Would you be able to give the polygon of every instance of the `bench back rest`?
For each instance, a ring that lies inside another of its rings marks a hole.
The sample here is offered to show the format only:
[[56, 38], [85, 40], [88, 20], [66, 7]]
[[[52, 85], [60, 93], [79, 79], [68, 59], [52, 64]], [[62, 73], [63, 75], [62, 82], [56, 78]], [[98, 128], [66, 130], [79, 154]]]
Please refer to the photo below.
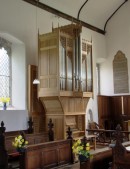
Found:
[[70, 139], [66, 140], [63, 140], [50, 142], [33, 145], [28, 146], [25, 153], [25, 169], [29, 169], [44, 168], [49, 168], [54, 167], [65, 164], [69, 164], [72, 163], [72, 140]]
[[117, 125], [115, 133], [116, 143], [112, 150], [113, 162], [113, 169], [129, 169], [130, 167], [130, 153], [128, 153], [128, 152], [125, 147], [125, 145], [124, 147], [122, 143], [123, 141], [123, 133], [121, 131], [121, 126], [119, 125]]
[[[24, 134], [26, 140], [28, 141], [29, 145], [41, 143], [48, 142], [49, 141], [48, 137], [48, 133], [44, 132], [45, 133], [30, 134]], [[16, 148], [12, 146], [12, 142], [14, 141], [15, 137], [19, 135], [21, 133], [18, 134], [17, 132], [17, 135], [7, 136], [5, 136], [5, 143], [6, 149], [8, 153], [12, 153], [16, 152]]]

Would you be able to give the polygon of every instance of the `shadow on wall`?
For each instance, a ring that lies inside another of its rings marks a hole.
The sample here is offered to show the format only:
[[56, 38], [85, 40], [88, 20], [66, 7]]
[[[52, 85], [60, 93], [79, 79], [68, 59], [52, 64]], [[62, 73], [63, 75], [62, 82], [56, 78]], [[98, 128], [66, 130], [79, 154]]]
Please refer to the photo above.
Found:
[[91, 109], [89, 109], [88, 112], [88, 123], [89, 121], [92, 122], [93, 120], [93, 113]]

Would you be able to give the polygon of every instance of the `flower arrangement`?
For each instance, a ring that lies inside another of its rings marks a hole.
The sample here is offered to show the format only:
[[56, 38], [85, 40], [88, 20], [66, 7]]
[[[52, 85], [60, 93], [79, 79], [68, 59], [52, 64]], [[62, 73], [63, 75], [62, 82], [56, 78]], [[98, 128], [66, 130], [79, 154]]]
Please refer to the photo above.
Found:
[[0, 100], [0, 102], [7, 103], [11, 100], [10, 99], [9, 97], [1, 97]]
[[91, 157], [90, 150], [90, 144], [88, 143], [84, 144], [79, 138], [77, 141], [74, 141], [72, 148], [74, 154], [79, 155], [81, 155], [85, 157], [86, 158], [87, 158]]
[[0, 100], [1, 103], [2, 101], [3, 105], [3, 110], [6, 110], [7, 108], [7, 104], [10, 100], [10, 98], [8, 97], [1, 97]]
[[15, 139], [12, 143], [12, 144], [17, 150], [17, 151], [21, 152], [25, 150], [26, 146], [28, 145], [28, 141], [25, 140], [22, 135], [18, 135], [20, 136], [15, 137]]

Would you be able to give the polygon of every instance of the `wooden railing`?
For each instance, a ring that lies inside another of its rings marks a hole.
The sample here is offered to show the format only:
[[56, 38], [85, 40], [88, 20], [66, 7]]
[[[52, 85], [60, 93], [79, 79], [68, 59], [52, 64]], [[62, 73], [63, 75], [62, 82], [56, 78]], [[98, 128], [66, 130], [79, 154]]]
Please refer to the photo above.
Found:
[[[89, 133], [87, 134], [95, 134], [97, 137], [97, 142], [104, 143], [110, 143], [116, 139], [114, 134], [116, 130], [112, 130], [98, 129], [87, 129], [85, 130]], [[130, 132], [128, 131], [121, 131], [123, 135], [123, 139], [126, 141], [129, 141], [129, 136]]]

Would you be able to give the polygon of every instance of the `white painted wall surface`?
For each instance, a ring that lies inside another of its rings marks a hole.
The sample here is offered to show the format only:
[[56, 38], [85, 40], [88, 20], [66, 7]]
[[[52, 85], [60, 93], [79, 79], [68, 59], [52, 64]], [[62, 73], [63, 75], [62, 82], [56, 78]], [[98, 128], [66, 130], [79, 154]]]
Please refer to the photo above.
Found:
[[24, 44], [13, 44], [12, 47], [12, 106], [19, 110], [19, 109], [24, 110], [22, 109], [26, 109], [27, 104], [25, 103], [27, 103], [26, 96], [26, 70], [27, 72], [26, 67], [26, 63], [25, 52], [25, 48]]
[[[106, 40], [107, 54], [107, 58], [105, 62], [101, 64], [101, 94], [106, 95], [114, 95], [113, 80], [113, 68], [112, 66], [114, 57], [119, 49], [120, 50], [126, 55], [126, 56], [128, 60], [128, 72], [130, 75], [130, 21], [129, 17], [130, 13], [130, 1], [127, 1], [124, 6], [122, 6], [118, 12], [112, 18], [108, 23], [106, 31]], [[130, 85], [130, 77], [129, 79], [129, 87]]]
[[28, 123], [27, 123], [29, 119], [28, 115], [28, 111], [20, 110], [0, 110], [0, 121], [1, 119], [0, 124], [2, 120], [3, 121], [5, 125], [6, 129], [6, 131], [13, 131], [22, 130], [26, 130], [28, 127]]

